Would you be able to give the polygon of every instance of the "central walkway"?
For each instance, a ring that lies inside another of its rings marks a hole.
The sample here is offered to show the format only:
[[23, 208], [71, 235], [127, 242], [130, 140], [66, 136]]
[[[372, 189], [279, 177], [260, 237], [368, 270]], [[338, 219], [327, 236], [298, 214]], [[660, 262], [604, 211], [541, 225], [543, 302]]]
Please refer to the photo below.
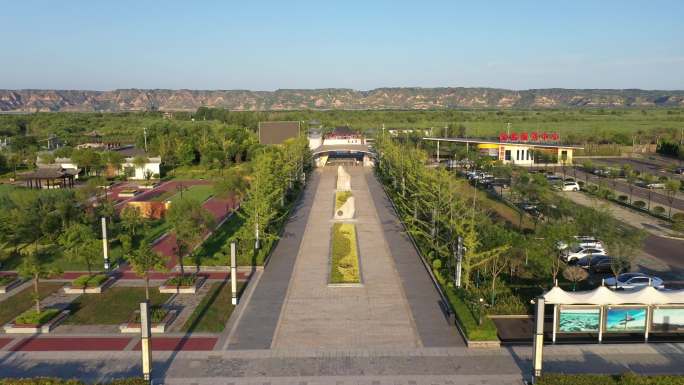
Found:
[[356, 216], [353, 221], [356, 225], [363, 287], [328, 287], [329, 259], [332, 220], [335, 198], [336, 168], [323, 168], [320, 181], [288, 291], [272, 348], [307, 348], [338, 349], [384, 347], [417, 347], [421, 345], [401, 283], [383, 235], [383, 231], [361, 167], [350, 167], [352, 190], [356, 205]]
[[285, 236], [275, 249], [271, 260], [250, 294], [246, 298], [227, 346], [228, 350], [261, 349], [317, 349], [321, 350], [380, 349], [463, 346], [463, 340], [445, 315], [439, 296], [409, 239], [405, 234], [384, 192], [370, 169], [361, 167], [348, 167], [356, 206], [356, 216], [351, 222], [356, 225], [362, 281], [361, 287], [328, 287], [330, 244], [336, 181], [336, 168], [317, 169], [292, 222], [285, 227]]

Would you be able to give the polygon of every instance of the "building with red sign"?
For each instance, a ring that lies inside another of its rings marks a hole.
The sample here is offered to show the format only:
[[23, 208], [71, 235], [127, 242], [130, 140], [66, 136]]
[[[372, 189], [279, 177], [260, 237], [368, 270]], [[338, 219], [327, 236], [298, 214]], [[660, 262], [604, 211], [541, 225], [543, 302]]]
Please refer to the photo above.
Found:
[[465, 145], [470, 150], [477, 151], [484, 156], [488, 156], [505, 164], [511, 164], [521, 166], [533, 166], [539, 164], [551, 164], [564, 165], [573, 164], [573, 151], [582, 148], [580, 146], [561, 144], [559, 134], [555, 132], [511, 132], [509, 133], [501, 133], [498, 140], [493, 140], [473, 138], [451, 138], [425, 137], [423, 140], [436, 141], [439, 153], [440, 142], [460, 143]]

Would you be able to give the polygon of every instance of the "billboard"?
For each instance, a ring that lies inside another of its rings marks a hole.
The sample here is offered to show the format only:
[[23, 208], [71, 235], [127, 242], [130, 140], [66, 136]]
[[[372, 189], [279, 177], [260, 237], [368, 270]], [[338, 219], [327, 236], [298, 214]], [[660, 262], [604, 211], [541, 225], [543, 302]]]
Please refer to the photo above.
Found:
[[605, 331], [608, 333], [641, 332], [645, 332], [646, 322], [646, 317], [647, 309], [644, 307], [617, 307], [613, 308], [609, 307], [606, 311], [606, 324]]
[[286, 139], [295, 138], [300, 135], [300, 121], [270, 121], [268, 122], [259, 122], [258, 132], [260, 144], [282, 144]]
[[679, 333], [684, 332], [684, 307], [676, 308], [668, 307], [653, 308], [651, 330], [653, 332], [677, 332]]
[[559, 311], [557, 332], [562, 333], [589, 333], [594, 332], [598, 333], [600, 321], [600, 309], [597, 307], [590, 308], [584, 307], [560, 307]]

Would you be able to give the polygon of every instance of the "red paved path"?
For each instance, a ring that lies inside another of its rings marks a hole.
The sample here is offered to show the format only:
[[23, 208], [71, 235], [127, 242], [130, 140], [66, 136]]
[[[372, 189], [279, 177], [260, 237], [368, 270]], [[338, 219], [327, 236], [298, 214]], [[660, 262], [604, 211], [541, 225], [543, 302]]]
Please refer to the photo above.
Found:
[[[228, 279], [231, 274], [227, 271], [224, 272], [220, 271], [214, 272], [202, 272], [198, 273], [199, 276], [203, 276], [209, 279]], [[128, 270], [115, 273], [117, 279], [132, 280], [139, 280], [142, 279], [133, 272]], [[178, 274], [174, 272], [155, 272], [150, 275], [150, 279], [166, 279]], [[71, 280], [75, 279], [87, 273], [88, 272], [65, 272], [58, 278]], [[241, 281], [248, 279], [250, 272], [238, 272], [238, 280]]]
[[0, 338], [0, 349], [1, 349], [10, 342], [13, 340], [10, 338]]
[[[177, 351], [181, 350], [188, 351], [209, 351], [213, 349], [219, 338], [207, 337], [181, 338], [167, 337], [153, 337], [151, 343], [152, 349], [159, 351]], [[140, 341], [134, 346], [133, 350], [140, 350], [141, 348]]]
[[118, 351], [123, 350], [129, 344], [132, 339], [131, 337], [98, 338], [88, 337], [50, 338], [32, 337], [21, 340], [17, 345], [12, 347], [11, 351]]

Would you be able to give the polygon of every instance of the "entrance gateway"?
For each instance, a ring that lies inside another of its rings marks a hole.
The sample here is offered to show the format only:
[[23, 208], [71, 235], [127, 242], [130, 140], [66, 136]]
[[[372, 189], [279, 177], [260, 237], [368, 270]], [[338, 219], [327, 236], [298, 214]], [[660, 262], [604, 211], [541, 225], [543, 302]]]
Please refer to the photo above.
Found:
[[599, 343], [603, 341], [604, 335], [626, 333], [644, 335], [644, 342], [648, 342], [649, 334], [684, 333], [684, 290], [659, 290], [651, 286], [628, 291], [614, 291], [604, 286], [589, 291], [575, 292], [568, 292], [556, 286], [543, 295], [537, 298], [535, 305], [535, 321], [533, 373], [535, 377], [541, 376], [543, 351], [545, 305], [553, 305], [552, 342], [555, 343], [557, 334], [583, 333], [596, 335]]

